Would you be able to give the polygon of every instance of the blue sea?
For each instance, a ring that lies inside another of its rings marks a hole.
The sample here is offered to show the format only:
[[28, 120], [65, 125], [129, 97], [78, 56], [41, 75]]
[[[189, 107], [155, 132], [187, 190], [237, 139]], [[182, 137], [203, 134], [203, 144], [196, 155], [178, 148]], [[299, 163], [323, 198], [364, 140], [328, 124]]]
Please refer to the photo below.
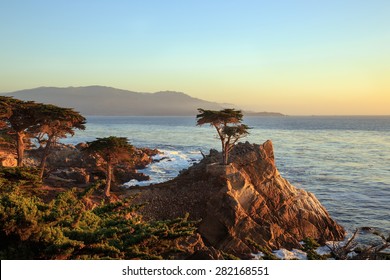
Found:
[[[260, 144], [270, 139], [274, 145], [277, 167], [282, 175], [298, 188], [302, 188], [313, 193], [327, 209], [331, 216], [349, 231], [353, 231], [357, 227], [372, 227], [386, 234], [390, 234], [390, 117], [248, 117], [243, 121], [251, 127], [250, 135], [242, 140]], [[128, 185], [142, 185], [169, 180], [177, 175], [180, 170], [188, 167], [202, 157], [200, 151], [207, 153], [212, 148], [220, 150], [220, 144], [214, 129], [208, 126], [197, 127], [195, 117], [125, 117], [89, 116], [87, 120], [87, 129], [76, 133], [75, 137], [66, 139], [62, 142], [74, 144], [112, 135], [126, 137], [134, 146], [156, 148], [165, 153], [159, 156], [162, 160], [151, 165], [143, 171], [152, 177], [150, 182], [129, 182]]]

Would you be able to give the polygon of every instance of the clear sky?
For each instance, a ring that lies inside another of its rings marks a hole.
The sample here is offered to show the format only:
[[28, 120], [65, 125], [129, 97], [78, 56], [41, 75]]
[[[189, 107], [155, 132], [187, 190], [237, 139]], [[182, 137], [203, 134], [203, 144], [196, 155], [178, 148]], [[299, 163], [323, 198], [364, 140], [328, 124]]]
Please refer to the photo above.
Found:
[[384, 0], [213, 0], [55, 0], [0, 0], [0, 93], [42, 86], [54, 86], [58, 87], [100, 85], [144, 92], [167, 90], [182, 91], [192, 96], [212, 101], [232, 103], [242, 108], [258, 111], [275, 111], [293, 115], [327, 114], [348, 115], [390, 115], [390, 0]]

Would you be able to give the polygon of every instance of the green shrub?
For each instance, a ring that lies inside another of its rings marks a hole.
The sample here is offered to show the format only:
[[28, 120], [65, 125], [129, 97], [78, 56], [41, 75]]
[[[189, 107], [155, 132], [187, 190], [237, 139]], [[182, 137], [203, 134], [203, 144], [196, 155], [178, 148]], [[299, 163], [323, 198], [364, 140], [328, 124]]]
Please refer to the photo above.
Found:
[[2, 169], [3, 174], [7, 174], [7, 184], [14, 184], [13, 188], [0, 192], [0, 258], [5, 259], [131, 259], [135, 258], [150, 259], [160, 259], [169, 257], [169, 253], [175, 248], [174, 241], [179, 238], [193, 234], [196, 228], [194, 222], [188, 221], [187, 217], [168, 221], [146, 222], [134, 212], [137, 206], [132, 205], [130, 199], [111, 203], [103, 203], [91, 211], [84, 203], [82, 197], [91, 194], [90, 190], [83, 193], [78, 193], [74, 189], [60, 194], [49, 203], [45, 203], [35, 196], [21, 192], [17, 184], [16, 178], [27, 178], [22, 173], [12, 172]]

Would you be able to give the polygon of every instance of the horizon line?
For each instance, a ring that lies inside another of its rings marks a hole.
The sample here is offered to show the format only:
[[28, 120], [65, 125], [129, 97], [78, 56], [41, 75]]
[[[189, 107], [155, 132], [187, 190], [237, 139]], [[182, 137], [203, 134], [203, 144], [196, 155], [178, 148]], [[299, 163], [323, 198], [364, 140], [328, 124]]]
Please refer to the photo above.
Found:
[[[211, 101], [194, 96], [189, 94], [184, 91], [170, 90], [169, 89], [154, 91], [135, 91], [118, 87], [101, 85], [97, 84], [93, 84], [91, 85], [82, 85], [60, 86], [38, 86], [29, 88], [19, 89], [7, 92], [3, 91], [0, 92], [0, 95], [11, 95], [13, 98], [12, 93], [16, 93], [22, 91], [53, 88], [58, 89], [81, 88], [90, 88], [97, 87], [118, 90], [126, 92], [141, 94], [153, 94], [165, 92], [180, 93], [192, 98], [221, 105], [233, 105], [232, 107], [237, 108], [245, 113], [250, 114], [268, 113], [271, 114], [282, 114], [278, 116], [247, 116], [250, 117], [311, 117], [390, 117], [390, 114], [312, 114], [312, 113], [300, 115], [301, 114], [288, 114], [274, 110], [270, 111], [259, 111], [251, 109], [244, 109], [243, 106], [238, 105], [234, 104], [229, 104], [229, 102], [219, 101]], [[88, 115], [91, 116], [125, 116], [129, 117], [134, 116], [141, 116], [145, 117], [149, 116], [154, 117], [159, 117], [166, 116], [170, 117], [189, 116], [193, 116], [189, 114], [187, 115], [130, 115], [102, 115]], [[223, 106], [223, 108], [229, 108], [224, 106]]]

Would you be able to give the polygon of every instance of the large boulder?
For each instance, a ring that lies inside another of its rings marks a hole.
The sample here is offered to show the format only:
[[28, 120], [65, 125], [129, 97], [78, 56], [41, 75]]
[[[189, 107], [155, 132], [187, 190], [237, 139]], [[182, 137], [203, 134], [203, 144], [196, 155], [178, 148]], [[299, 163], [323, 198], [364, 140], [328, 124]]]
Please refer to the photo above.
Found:
[[188, 212], [193, 219], [201, 219], [198, 231], [207, 244], [219, 250], [241, 256], [257, 251], [255, 244], [271, 249], [300, 247], [300, 241], [307, 237], [313, 238], [322, 242], [330, 240], [342, 240], [345, 234], [344, 229], [331, 218], [326, 210], [313, 194], [293, 186], [280, 175], [275, 165], [273, 146], [270, 140], [261, 145], [242, 143], [237, 144], [231, 154], [231, 165], [220, 165], [220, 155], [214, 153], [182, 173], [174, 180], [154, 186], [141, 188], [135, 188], [131, 191], [140, 193], [138, 202], [149, 201], [143, 210], [143, 214], [150, 219], [168, 219], [183, 215]]
[[206, 170], [214, 176], [219, 176], [224, 182], [219, 191], [207, 202], [207, 213], [200, 226], [199, 231], [206, 240], [217, 248], [228, 251], [245, 252], [251, 252], [251, 241], [265, 247], [273, 249], [283, 247], [288, 248], [299, 247], [299, 242], [308, 236], [322, 242], [329, 240], [338, 240], [343, 239], [345, 233], [343, 228], [334, 221], [315, 196], [311, 193], [293, 186], [285, 179], [281, 177], [275, 165], [272, 141], [267, 141], [263, 145], [239, 144], [235, 148], [231, 156], [232, 164], [225, 166], [214, 163], [206, 165]]

